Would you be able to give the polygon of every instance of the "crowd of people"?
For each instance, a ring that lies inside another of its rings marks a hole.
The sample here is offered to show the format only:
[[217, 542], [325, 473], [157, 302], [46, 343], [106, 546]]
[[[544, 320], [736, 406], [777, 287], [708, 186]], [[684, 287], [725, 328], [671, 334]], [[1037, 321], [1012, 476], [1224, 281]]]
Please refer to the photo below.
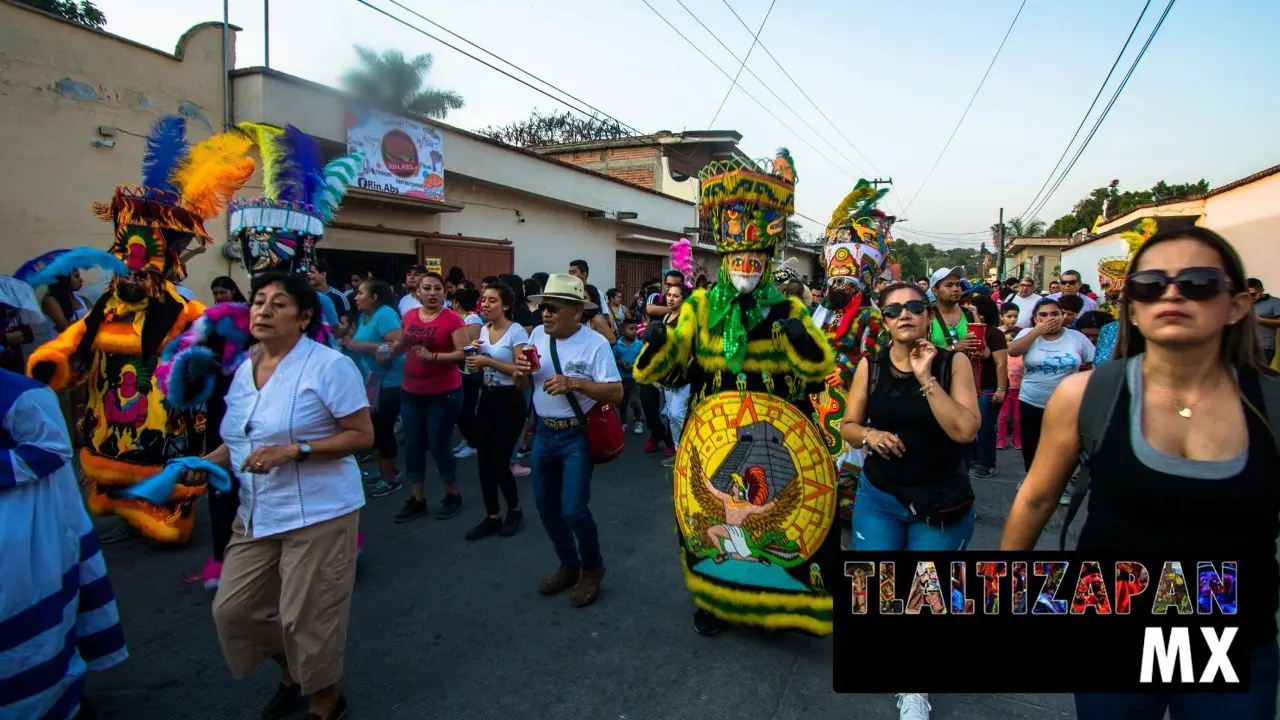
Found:
[[[441, 273], [416, 265], [394, 280], [360, 272], [339, 280], [315, 252], [343, 197], [335, 185], [276, 169], [310, 167], [322, 178], [359, 159], [344, 155], [325, 164], [297, 129], [247, 125], [216, 139], [218, 154], [185, 147], [183, 119], [165, 117], [154, 128], [142, 188], [122, 188], [98, 213], [117, 227], [109, 253], [83, 248], [47, 255], [0, 282], [6, 348], [0, 404], [8, 462], [0, 466], [0, 565], [31, 580], [0, 586], [1, 657], [2, 716], [69, 718], [88, 713], [84, 674], [122, 662], [128, 651], [99, 544], [138, 534], [168, 545], [188, 542], [199, 497], [208, 494], [214, 550], [200, 577], [213, 592], [212, 620], [231, 675], [243, 678], [264, 662], [278, 665], [280, 681], [262, 716], [283, 719], [306, 701], [308, 720], [339, 720], [349, 709], [340, 688], [364, 507], [409, 486], [395, 523], [475, 513], [460, 539], [509, 538], [525, 529], [519, 477], [530, 477], [533, 503], [555, 561], [536, 589], [581, 609], [598, 601], [607, 566], [590, 500], [594, 468], [617, 457], [629, 431], [671, 468], [683, 574], [693, 599], [693, 631], [709, 637], [732, 625], [829, 635], [832, 603], [821, 576], [836, 560], [847, 520], [854, 551], [960, 550], [969, 547], [977, 514], [973, 481], [993, 477], [1001, 449], [1020, 449], [1025, 474], [1004, 531], [1005, 549], [1031, 549], [1059, 504], [1071, 515], [1092, 494], [1078, 547], [1099, 550], [1219, 551], [1271, 558], [1270, 603], [1280, 602], [1280, 572], [1272, 553], [1280, 528], [1280, 493], [1268, 477], [1278, 458], [1272, 411], [1280, 412], [1280, 385], [1272, 368], [1280, 309], [1223, 238], [1205, 229], [1134, 228], [1128, 272], [1095, 296], [1068, 270], [1040, 293], [1029, 277], [983, 287], [958, 266], [905, 282], [890, 273], [891, 219], [876, 207], [885, 192], [862, 180], [836, 209], [824, 240], [822, 285], [811, 289], [772, 255], [794, 202], [795, 170], [785, 149], [770, 165], [720, 161], [703, 172], [702, 225], [723, 257], [713, 279], [690, 267], [687, 240], [672, 246], [672, 268], [643, 288], [597, 288], [583, 259], [556, 273], [468, 278], [460, 267]], [[1274, 714], [1280, 663], [1274, 623], [1250, 629], [1254, 688], [1237, 695], [1077, 695], [1077, 717], [1269, 717]], [[251, 281], [245, 293], [230, 276], [214, 279], [207, 309], [182, 288], [186, 244], [210, 241], [202, 223], [225, 209]], [[459, 460], [473, 455], [482, 508], [464, 504]], [[261, 162], [270, 182], [259, 197], [226, 202]], [[928, 693], [899, 693], [901, 718], [928, 718]], [[95, 301], [78, 295], [88, 267], [114, 278]], [[32, 325], [44, 321], [59, 334], [28, 353]], [[100, 537], [84, 508], [119, 521]], [[801, 479], [797, 457], [823, 458]], [[72, 458], [76, 455], [87, 497], [77, 492]]]

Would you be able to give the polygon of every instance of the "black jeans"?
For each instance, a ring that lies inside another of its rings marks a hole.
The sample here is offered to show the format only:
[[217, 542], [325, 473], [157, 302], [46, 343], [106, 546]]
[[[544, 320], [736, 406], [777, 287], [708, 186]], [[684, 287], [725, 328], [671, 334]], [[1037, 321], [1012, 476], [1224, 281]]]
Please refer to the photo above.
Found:
[[386, 459], [396, 458], [398, 453], [398, 443], [395, 436], [395, 424], [400, 415], [401, 397], [401, 389], [397, 387], [384, 387], [380, 388], [378, 398], [378, 406], [372, 418], [375, 435], [375, 441], [374, 446], [381, 458]]
[[485, 509], [488, 515], [495, 516], [500, 512], [498, 495], [500, 490], [509, 510], [519, 508], [517, 488], [510, 467], [510, 458], [522, 432], [527, 411], [523, 392], [513, 386], [483, 386], [480, 391], [476, 416], [476, 426], [483, 429], [476, 437], [478, 471]]
[[473, 448], [477, 448], [480, 441], [477, 436], [479, 428], [484, 427], [477, 422], [478, 411], [477, 407], [484, 377], [483, 371], [469, 374], [462, 374], [463, 404], [457, 423], [460, 432], [467, 445]]
[[212, 552], [213, 558], [217, 563], [224, 560], [225, 551], [232, 535], [232, 525], [236, 517], [240, 502], [238, 492], [239, 486], [238, 479], [235, 474], [231, 472], [231, 488], [229, 492], [223, 493], [209, 488], [209, 507], [213, 545]]
[[1034, 459], [1041, 435], [1042, 426], [1044, 415], [1044, 409], [1036, 407], [1020, 400], [1021, 416], [1022, 453], [1024, 461], [1025, 470], [1029, 471]]
[[672, 442], [667, 424], [661, 415], [661, 390], [654, 384], [639, 385], [640, 400], [645, 420], [645, 424], [649, 431], [649, 440], [655, 442], [665, 442], [670, 446]]

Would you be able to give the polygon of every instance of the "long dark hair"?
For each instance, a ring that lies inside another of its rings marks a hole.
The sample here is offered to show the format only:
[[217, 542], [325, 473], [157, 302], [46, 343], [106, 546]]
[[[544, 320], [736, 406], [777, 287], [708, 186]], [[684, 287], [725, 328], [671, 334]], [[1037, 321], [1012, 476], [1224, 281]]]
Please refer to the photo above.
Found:
[[997, 327], [1000, 323], [1000, 312], [994, 301], [987, 296], [974, 294], [971, 298], [971, 303], [982, 323], [990, 327]]
[[259, 291], [272, 284], [280, 284], [286, 293], [292, 297], [297, 305], [299, 314], [308, 310], [312, 311], [309, 323], [303, 333], [313, 339], [318, 337], [323, 325], [323, 320], [318, 295], [311, 285], [307, 276], [299, 273], [274, 271], [254, 275], [251, 282], [251, 295], [256, 296]]
[[[906, 289], [911, 291], [929, 306], [929, 301], [927, 293], [914, 283], [895, 282], [886, 286], [879, 294], [877, 300], [877, 307], [883, 307], [889, 295], [897, 291]], [[932, 314], [932, 307], [927, 312]]]
[[504, 315], [508, 321], [514, 321], [514, 311], [517, 301], [516, 295], [512, 287], [502, 281], [490, 283], [485, 285], [482, 292], [490, 290], [495, 292], [499, 295], [501, 304], [505, 307]]
[[[387, 282], [380, 279], [372, 278], [364, 281], [362, 284], [368, 286], [368, 293], [374, 297], [379, 307], [389, 307], [395, 310], [397, 306], [395, 294], [391, 286]], [[440, 281], [439, 273], [427, 273], [422, 277], [433, 277]]]
[[211, 289], [223, 289], [229, 291], [232, 295], [233, 302], [247, 304], [247, 300], [237, 285], [231, 277], [227, 276], [218, 276], [210, 284]]
[[73, 299], [74, 294], [70, 286], [71, 276], [57, 276], [54, 282], [48, 286], [47, 295], [55, 300], [62, 311], [67, 321], [70, 323], [75, 312], [75, 307]]
[[[1130, 262], [1129, 268], [1131, 272], [1136, 269], [1145, 253], [1155, 246], [1172, 240], [1189, 239], [1199, 242], [1217, 252], [1229, 281], [1228, 293], [1242, 293], [1246, 287], [1246, 276], [1243, 262], [1236, 251], [1225, 238], [1209, 229], [1195, 226], [1190, 226], [1158, 232], [1142, 244]], [[1232, 368], [1248, 368], [1264, 374], [1270, 373], [1258, 339], [1257, 325], [1253, 312], [1248, 312], [1240, 322], [1224, 327], [1220, 347], [1220, 359]], [[1132, 357], [1145, 351], [1145, 339], [1134, 323], [1121, 321], [1113, 358]], [[1125, 315], [1132, 316], [1127, 307], [1130, 302], [1127, 282], [1121, 293], [1121, 302]]]

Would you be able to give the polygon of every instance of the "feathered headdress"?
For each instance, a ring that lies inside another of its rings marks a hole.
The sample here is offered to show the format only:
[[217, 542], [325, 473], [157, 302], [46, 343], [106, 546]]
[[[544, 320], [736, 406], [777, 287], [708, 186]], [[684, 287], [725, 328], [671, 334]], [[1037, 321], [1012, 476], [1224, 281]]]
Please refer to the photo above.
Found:
[[262, 159], [264, 191], [261, 197], [231, 202], [232, 232], [241, 242], [244, 263], [250, 273], [281, 269], [304, 272], [314, 264], [314, 246], [322, 238], [325, 227], [333, 218], [363, 162], [359, 154], [342, 155], [324, 164], [321, 148], [316, 140], [292, 125], [282, 129], [260, 124], [242, 123], [238, 129], [257, 146]]
[[217, 134], [192, 147], [187, 143], [185, 118], [174, 115], [158, 119], [146, 140], [140, 186], [118, 186], [112, 201], [95, 203], [94, 209], [99, 218], [115, 223], [116, 234], [111, 253], [122, 260], [131, 272], [150, 270], [158, 277], [150, 284], [155, 292], [168, 277], [185, 278], [185, 269], [181, 257], [193, 240], [205, 246], [212, 241], [204, 223], [220, 214], [228, 201], [253, 174], [256, 164], [246, 154], [251, 146], [250, 140], [237, 133]]
[[719, 253], [726, 254], [741, 251], [771, 251], [786, 232], [786, 218], [794, 213], [794, 192], [797, 176], [789, 150], [781, 147], [772, 161], [746, 161], [739, 159], [715, 161], [701, 170], [700, 218], [703, 235], [713, 240]]
[[689, 239], [682, 238], [671, 245], [672, 268], [681, 272], [685, 279], [686, 286], [690, 286], [693, 271], [692, 254], [692, 245]]
[[888, 189], [877, 189], [867, 180], [861, 179], [839, 204], [833, 212], [825, 234], [824, 261], [828, 281], [839, 278], [860, 278], [865, 271], [877, 278], [887, 264], [890, 238], [888, 232], [890, 220], [876, 205], [888, 194]]

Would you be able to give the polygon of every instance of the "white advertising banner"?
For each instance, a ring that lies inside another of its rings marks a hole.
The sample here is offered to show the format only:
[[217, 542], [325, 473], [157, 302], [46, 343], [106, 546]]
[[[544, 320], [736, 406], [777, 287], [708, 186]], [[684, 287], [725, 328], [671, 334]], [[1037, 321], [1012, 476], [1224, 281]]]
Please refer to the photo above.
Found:
[[441, 133], [426, 123], [375, 110], [348, 110], [346, 119], [348, 152], [361, 155], [364, 159], [363, 166], [353, 184], [360, 188], [393, 194], [436, 200], [444, 200], [444, 171]]

